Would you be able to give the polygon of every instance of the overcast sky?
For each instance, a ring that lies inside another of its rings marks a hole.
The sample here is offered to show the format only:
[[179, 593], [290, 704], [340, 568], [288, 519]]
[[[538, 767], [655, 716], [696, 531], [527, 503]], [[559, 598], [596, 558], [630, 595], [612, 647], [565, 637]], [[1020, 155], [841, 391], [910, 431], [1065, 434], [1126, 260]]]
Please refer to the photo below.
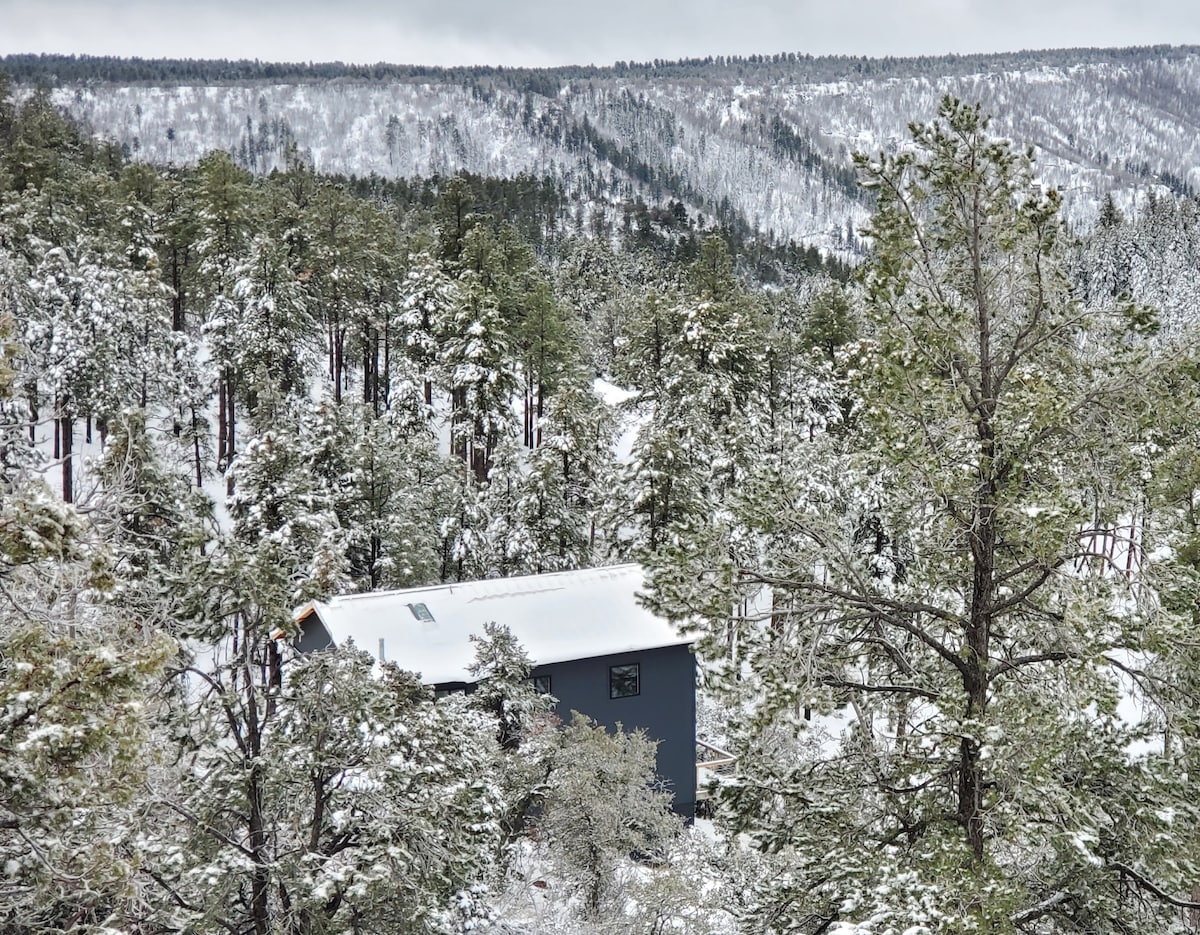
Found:
[[19, 52], [83, 53], [149, 57], [238, 58], [297, 61], [386, 62], [431, 65], [474, 64], [529, 65], [610, 64], [614, 61], [787, 51], [882, 56], [1089, 46], [1200, 44], [1200, 4], [1183, 0], [757, 0], [411, 0], [35, 0], [0, 0], [0, 54]]

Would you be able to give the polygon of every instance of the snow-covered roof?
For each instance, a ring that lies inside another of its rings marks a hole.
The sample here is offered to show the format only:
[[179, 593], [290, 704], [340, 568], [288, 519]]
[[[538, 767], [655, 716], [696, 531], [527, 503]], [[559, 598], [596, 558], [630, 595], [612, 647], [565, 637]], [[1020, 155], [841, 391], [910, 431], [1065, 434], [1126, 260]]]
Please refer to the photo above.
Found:
[[377, 659], [382, 658], [420, 674], [426, 683], [470, 682], [468, 668], [476, 656], [469, 636], [482, 634], [485, 622], [501, 623], [512, 632], [536, 665], [690, 643], [673, 625], [641, 606], [636, 594], [644, 585], [643, 569], [635, 563], [589, 569], [342, 596], [302, 608], [297, 615], [301, 621], [314, 610], [335, 644], [350, 640]]

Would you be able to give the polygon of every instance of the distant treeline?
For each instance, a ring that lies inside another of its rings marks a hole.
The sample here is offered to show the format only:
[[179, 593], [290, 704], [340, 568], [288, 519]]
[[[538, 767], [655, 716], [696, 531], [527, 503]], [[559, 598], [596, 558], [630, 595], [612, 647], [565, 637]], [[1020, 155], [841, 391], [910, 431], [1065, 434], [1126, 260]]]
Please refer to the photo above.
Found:
[[47, 85], [90, 82], [203, 83], [348, 79], [367, 81], [400, 80], [434, 80], [469, 85], [482, 83], [503, 84], [520, 91], [555, 94], [564, 82], [619, 77], [712, 78], [729, 75], [774, 80], [820, 81], [862, 77], [894, 77], [935, 72], [947, 75], [1039, 67], [1058, 67], [1101, 62], [1132, 62], [1148, 59], [1175, 59], [1198, 53], [1200, 47], [1159, 45], [1108, 49], [1077, 48], [1003, 53], [912, 57], [816, 56], [795, 52], [743, 56], [723, 55], [673, 60], [619, 61], [610, 66], [567, 66], [551, 68], [508, 68], [501, 66], [436, 67], [383, 63], [364, 65], [339, 62], [273, 62], [243, 59], [152, 59], [60, 54], [13, 54], [0, 57], [0, 67], [18, 83]]

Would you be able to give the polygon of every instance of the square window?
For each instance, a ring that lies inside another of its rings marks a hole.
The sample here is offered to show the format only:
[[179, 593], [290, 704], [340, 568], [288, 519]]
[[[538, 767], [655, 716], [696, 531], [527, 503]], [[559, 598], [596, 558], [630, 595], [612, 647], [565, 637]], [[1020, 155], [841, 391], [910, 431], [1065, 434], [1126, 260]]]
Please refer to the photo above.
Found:
[[534, 690], [538, 693], [543, 695], [547, 695], [551, 694], [551, 677], [548, 675], [533, 676], [530, 681]]
[[639, 664], [634, 663], [614, 666], [610, 666], [610, 698], [615, 699], [636, 696], [640, 693], [640, 679]]

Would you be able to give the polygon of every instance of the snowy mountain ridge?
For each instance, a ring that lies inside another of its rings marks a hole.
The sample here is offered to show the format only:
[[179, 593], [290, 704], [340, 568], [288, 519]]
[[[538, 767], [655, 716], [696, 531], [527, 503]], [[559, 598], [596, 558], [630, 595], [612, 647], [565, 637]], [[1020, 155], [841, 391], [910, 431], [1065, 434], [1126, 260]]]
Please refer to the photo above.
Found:
[[652, 205], [676, 198], [694, 212], [725, 221], [736, 212], [762, 233], [835, 251], [846, 249], [869, 211], [855, 183], [850, 154], [904, 147], [909, 121], [930, 119], [943, 94], [978, 102], [994, 116], [993, 131], [1033, 147], [1042, 181], [1063, 191], [1069, 220], [1089, 227], [1105, 193], [1127, 210], [1156, 187], [1189, 193], [1200, 181], [1200, 57], [1195, 50], [1154, 48], [1141, 50], [1082, 50], [1035, 56], [980, 57], [968, 73], [957, 60], [846, 60], [837, 78], [806, 61], [750, 62], [739, 68], [702, 63], [690, 68], [548, 70], [517, 81], [504, 73], [433, 72], [412, 77], [251, 80], [203, 83], [60, 81], [53, 100], [102, 135], [119, 141], [134, 159], [155, 163], [191, 163], [211, 149], [227, 149], [246, 167], [264, 173], [283, 166], [293, 148], [322, 172], [390, 177], [443, 176], [463, 169], [485, 176], [550, 175], [594, 214], [640, 197]]

